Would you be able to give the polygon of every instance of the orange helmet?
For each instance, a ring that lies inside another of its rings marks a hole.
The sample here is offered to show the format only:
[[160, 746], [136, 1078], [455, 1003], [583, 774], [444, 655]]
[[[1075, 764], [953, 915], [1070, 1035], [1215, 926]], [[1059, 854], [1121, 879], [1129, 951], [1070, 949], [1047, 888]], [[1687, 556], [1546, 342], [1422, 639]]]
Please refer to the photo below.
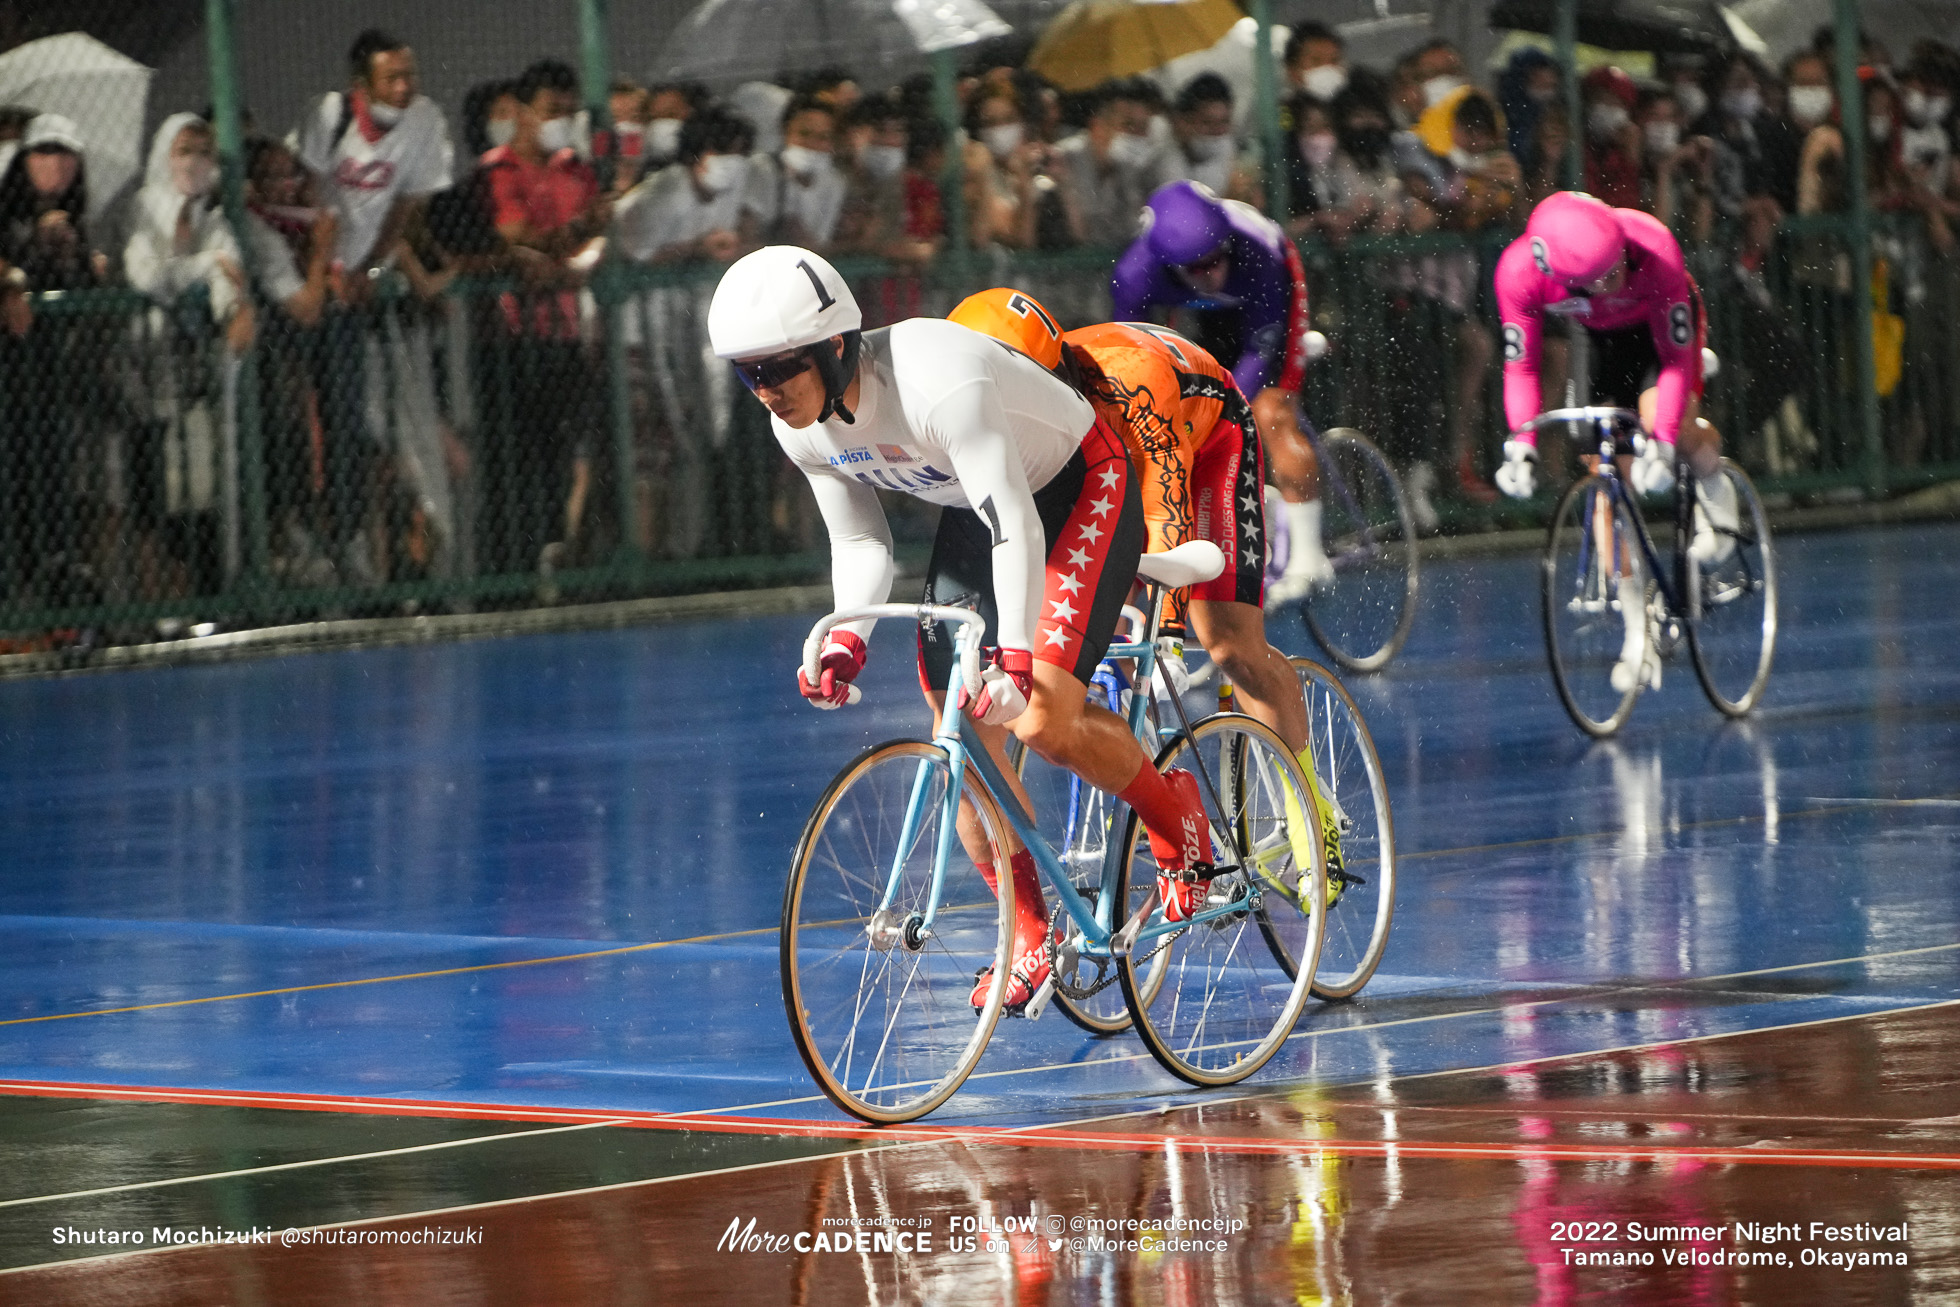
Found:
[[1029, 356], [1051, 371], [1059, 367], [1062, 360], [1061, 330], [1054, 317], [1029, 295], [1010, 288], [994, 288], [966, 297], [949, 316], [949, 320], [1001, 341]]

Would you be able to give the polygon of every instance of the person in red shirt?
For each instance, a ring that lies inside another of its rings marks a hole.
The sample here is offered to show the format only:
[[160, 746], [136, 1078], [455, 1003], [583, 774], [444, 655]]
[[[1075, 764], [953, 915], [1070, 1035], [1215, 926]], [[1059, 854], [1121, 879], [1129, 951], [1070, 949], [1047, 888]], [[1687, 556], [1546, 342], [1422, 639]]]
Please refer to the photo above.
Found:
[[575, 116], [580, 105], [577, 75], [563, 62], [543, 59], [526, 70], [517, 83], [518, 112], [512, 140], [487, 152], [482, 159], [495, 225], [510, 249], [526, 290], [501, 297], [512, 357], [503, 371], [513, 390], [507, 421], [490, 423], [485, 442], [486, 544], [491, 571], [547, 570], [564, 562], [565, 542], [575, 536], [591, 491], [592, 433], [603, 430], [599, 379], [581, 340], [577, 294], [589, 245], [604, 231], [610, 209], [592, 168], [578, 154]]

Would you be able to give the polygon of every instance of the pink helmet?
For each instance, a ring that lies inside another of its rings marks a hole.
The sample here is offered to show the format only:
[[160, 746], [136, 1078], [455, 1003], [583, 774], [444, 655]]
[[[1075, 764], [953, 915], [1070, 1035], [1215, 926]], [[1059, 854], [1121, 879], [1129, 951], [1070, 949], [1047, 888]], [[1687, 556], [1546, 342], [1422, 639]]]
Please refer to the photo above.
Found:
[[1609, 273], [1624, 254], [1626, 239], [1614, 210], [1594, 196], [1579, 192], [1557, 192], [1547, 197], [1533, 210], [1525, 232], [1534, 261], [1541, 272], [1572, 288], [1584, 288]]

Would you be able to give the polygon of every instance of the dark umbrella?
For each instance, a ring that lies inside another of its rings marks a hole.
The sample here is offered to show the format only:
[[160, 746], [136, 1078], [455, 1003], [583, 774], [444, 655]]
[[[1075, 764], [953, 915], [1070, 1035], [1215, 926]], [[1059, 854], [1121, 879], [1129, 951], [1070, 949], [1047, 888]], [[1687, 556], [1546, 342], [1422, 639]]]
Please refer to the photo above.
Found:
[[[1646, 50], [1684, 53], [1727, 52], [1736, 48], [1736, 39], [1715, 0], [1577, 0], [1577, 40], [1609, 50]], [[1551, 34], [1555, 30], [1559, 6], [1556, 0], [1502, 0], [1490, 10], [1490, 26]]]

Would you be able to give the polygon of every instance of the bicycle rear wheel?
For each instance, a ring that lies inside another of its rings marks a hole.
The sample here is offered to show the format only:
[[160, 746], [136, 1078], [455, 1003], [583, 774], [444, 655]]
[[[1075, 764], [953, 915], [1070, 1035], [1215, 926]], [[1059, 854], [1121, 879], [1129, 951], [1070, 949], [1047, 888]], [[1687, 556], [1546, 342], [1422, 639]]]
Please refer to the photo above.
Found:
[[[1553, 679], [1562, 704], [1580, 729], [1597, 738], [1613, 735], [1628, 718], [1642, 683], [1636, 676], [1624, 690], [1615, 688], [1612, 679], [1626, 636], [1623, 596], [1637, 591], [1640, 608], [1634, 619], [1646, 623], [1648, 578], [1626, 497], [1614, 494], [1607, 479], [1596, 474], [1580, 478], [1569, 487], [1557, 506], [1541, 561], [1543, 626]], [[1650, 650], [1655, 632], [1647, 630]]]
[[1327, 432], [1319, 448], [1320, 462], [1323, 547], [1336, 572], [1332, 585], [1310, 595], [1302, 608], [1306, 627], [1338, 665], [1355, 672], [1373, 672], [1385, 666], [1405, 643], [1413, 621], [1418, 584], [1416, 534], [1403, 490], [1388, 461], [1371, 441], [1354, 429], [1338, 428]]
[[[930, 1112], [954, 1093], [979, 1060], [1002, 1010], [1013, 938], [1012, 875], [1000, 874], [998, 895], [991, 891], [948, 823], [949, 760], [937, 745], [899, 740], [867, 751], [838, 774], [812, 813], [796, 851], [781, 913], [780, 960], [785, 1006], [800, 1054], [825, 1094], [848, 1113], [879, 1124], [909, 1121]], [[958, 825], [1006, 871], [1004, 822], [970, 772], [962, 778]], [[977, 972], [991, 965], [994, 981], [980, 1012], [968, 1002]], [[934, 867], [944, 844], [944, 884], [933, 894]]]
[[1327, 858], [1330, 903], [1323, 944], [1313, 979], [1312, 994], [1323, 999], [1345, 999], [1360, 991], [1376, 971], [1387, 945], [1395, 903], [1396, 867], [1391, 808], [1381, 764], [1364, 718], [1350, 695], [1330, 671], [1307, 658], [1291, 658], [1307, 709], [1309, 754], [1317, 798], [1339, 834]]
[[[1220, 868], [1197, 919], [1176, 932], [1140, 940], [1119, 966], [1119, 975], [1140, 1036], [1159, 1063], [1185, 1081], [1201, 1085], [1231, 1085], [1254, 1073], [1279, 1051], [1307, 999], [1326, 921], [1324, 864], [1317, 829], [1301, 845], [1312, 852], [1311, 865], [1298, 866], [1289, 832], [1288, 796], [1305, 793], [1306, 781], [1289, 749], [1269, 728], [1237, 713], [1207, 718], [1168, 745], [1156, 762], [1160, 771], [1201, 761], [1213, 784], [1201, 786]], [[1157, 866], [1141, 821], [1131, 814], [1119, 881], [1129, 902], [1131, 886], [1156, 886]], [[1152, 972], [1161, 965], [1162, 973], [1152, 993]], [[1152, 912], [1151, 925], [1162, 924], [1162, 912]]]
[[1724, 557], [1700, 565], [1701, 613], [1688, 627], [1689, 643], [1697, 675], [1710, 702], [1725, 715], [1741, 717], [1751, 711], [1759, 701], [1770, 673], [1777, 631], [1777, 588], [1772, 540], [1763, 505], [1746, 473], [1725, 457], [1720, 470], [1736, 491], [1739, 522], [1734, 531], [1718, 530], [1716, 535], [1734, 546]]

